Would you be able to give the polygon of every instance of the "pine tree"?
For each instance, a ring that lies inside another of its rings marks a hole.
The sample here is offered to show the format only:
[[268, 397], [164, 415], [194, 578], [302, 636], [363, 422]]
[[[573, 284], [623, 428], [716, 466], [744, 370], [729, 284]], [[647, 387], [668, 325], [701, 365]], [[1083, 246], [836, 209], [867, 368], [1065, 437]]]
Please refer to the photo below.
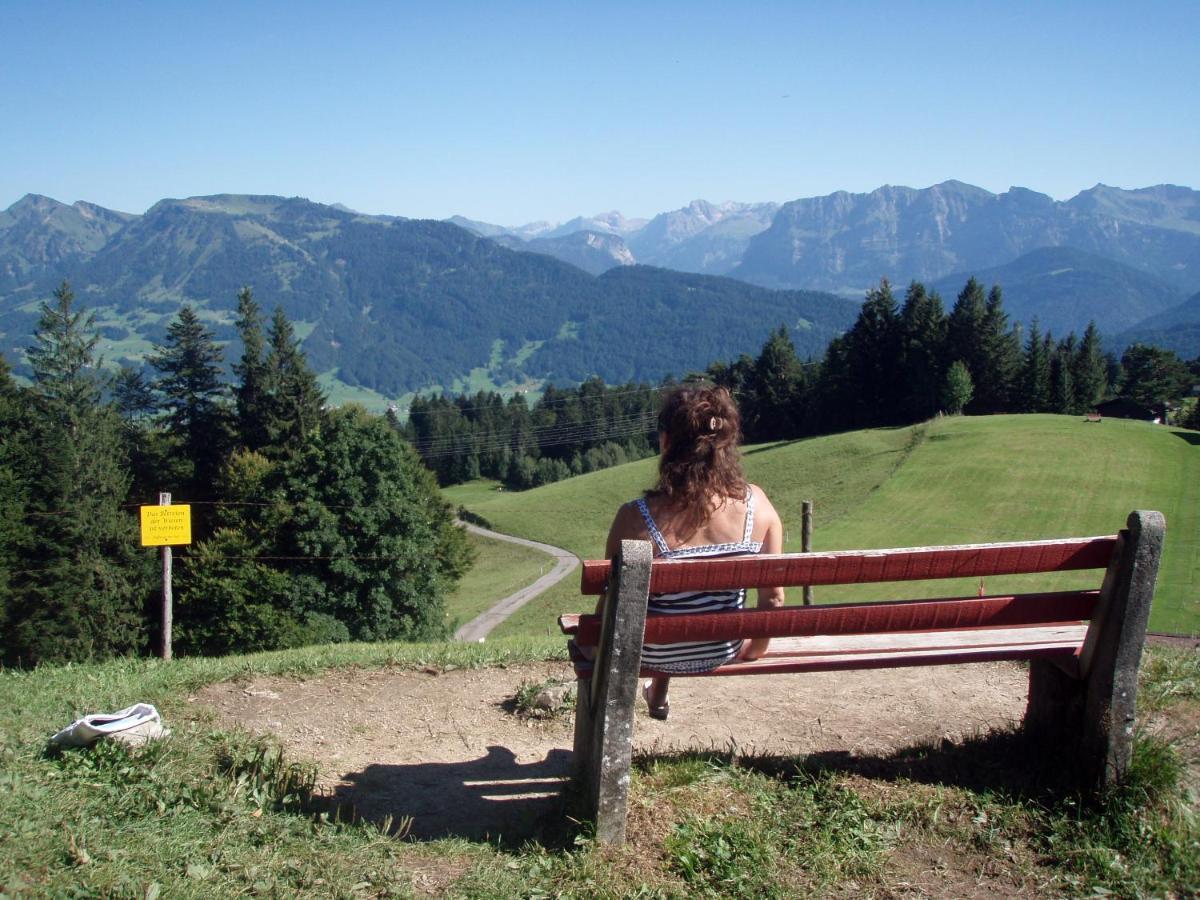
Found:
[[146, 381], [141, 370], [128, 366], [122, 366], [115, 376], [113, 383], [113, 399], [122, 418], [128, 425], [132, 426], [157, 412], [158, 405], [152, 385]]
[[1191, 375], [1185, 364], [1171, 351], [1136, 343], [1127, 349], [1120, 359], [1125, 376], [1121, 391], [1122, 395], [1144, 406], [1152, 408], [1164, 406], [1170, 401], [1182, 397], [1191, 385]]
[[234, 387], [237, 437], [241, 445], [247, 449], [257, 451], [266, 447], [270, 440], [269, 428], [270, 412], [269, 394], [270, 388], [270, 374], [265, 356], [266, 350], [263, 328], [263, 316], [250, 288], [246, 286], [239, 291], [237, 298], [237, 313], [236, 328], [243, 346], [242, 358], [232, 367], [239, 384]]
[[95, 357], [95, 349], [99, 339], [94, 327], [94, 314], [75, 309], [73, 291], [65, 280], [53, 293], [54, 303], [42, 302], [41, 317], [34, 336], [34, 345], [28, 349], [27, 354], [40, 397], [51, 402], [61, 411], [77, 411], [90, 408], [99, 402], [104, 383], [98, 372], [99, 361]]
[[[947, 367], [954, 360], [962, 361], [967, 368], [974, 382], [978, 382], [987, 370], [984, 340], [987, 311], [986, 295], [982, 286], [972, 276], [958, 295], [947, 321], [946, 358]], [[969, 404], [966, 411], [975, 412], [975, 404]]]
[[[27, 405], [22, 390], [12, 381], [7, 361], [0, 354], [0, 635], [9, 635], [12, 627], [8, 620], [8, 611], [12, 605], [12, 583], [19, 561], [30, 546], [32, 535], [27, 516], [28, 487], [36, 467], [29, 445]], [[5, 637], [0, 637], [0, 658], [7, 657]]]
[[900, 406], [902, 398], [901, 350], [902, 346], [899, 315], [896, 302], [889, 283], [884, 278], [878, 287], [868, 292], [855, 324], [845, 336], [846, 360], [848, 364], [849, 387], [852, 395], [848, 400], [854, 410], [852, 423], [861, 426], [895, 422], [901, 419]]
[[1021, 366], [1021, 351], [1018, 333], [1009, 328], [1008, 317], [1003, 308], [1002, 292], [999, 285], [994, 285], [989, 292], [985, 307], [981, 341], [982, 355], [982, 370], [976, 380], [975, 406], [979, 412], [996, 413], [1011, 409]]
[[149, 560], [140, 550], [134, 517], [120, 507], [127, 499], [129, 479], [119, 417], [111, 406], [100, 404], [101, 384], [93, 351], [97, 337], [89, 328], [90, 318], [75, 311], [69, 288], [65, 285], [55, 293], [55, 304], [46, 304], [35, 337], [34, 374], [28, 430], [29, 451], [36, 464], [27, 476], [27, 508], [34, 513], [31, 538], [21, 560], [21, 570], [11, 582], [4, 642], [5, 659], [27, 662], [88, 658], [136, 651], [146, 643], [147, 627], [141, 616], [149, 587]]
[[268, 332], [269, 351], [266, 360], [266, 369], [268, 374], [269, 412], [268, 427], [270, 451], [277, 455], [285, 454], [298, 448], [303, 439], [318, 426], [325, 403], [325, 398], [307, 361], [292, 328], [281, 307], [277, 305]]
[[154, 385], [163, 398], [168, 433], [177, 440], [187, 461], [189, 470], [182, 485], [189, 499], [200, 499], [212, 496], [218, 473], [229, 443], [229, 412], [225, 404], [226, 388], [221, 379], [222, 354], [210, 330], [203, 325], [190, 305], [183, 305], [175, 321], [168, 326], [165, 345], [157, 349], [148, 362], [162, 374]]
[[796, 437], [799, 432], [799, 424], [796, 418], [802, 392], [803, 372], [786, 326], [781, 324], [768, 338], [755, 362], [746, 400], [742, 407], [749, 406], [748, 415], [744, 415], [743, 427], [747, 440], [756, 441], [778, 440]]
[[1072, 364], [1075, 353], [1075, 339], [1073, 334], [1061, 343], [1051, 356], [1050, 387], [1050, 411], [1062, 414], [1074, 413], [1076, 409], [1076, 398], [1072, 370]]
[[1022, 375], [1022, 388], [1021, 411], [1036, 413], [1049, 411], [1051, 403], [1051, 364], [1049, 348], [1047, 344], [1050, 334], [1042, 336], [1036, 318], [1030, 323], [1030, 331], [1026, 345]]
[[923, 285], [913, 281], [907, 292], [905, 302], [900, 314], [902, 383], [906, 392], [902, 405], [906, 421], [917, 421], [934, 416], [940, 407], [940, 396], [944, 375], [947, 320], [940, 297], [935, 293], [927, 293]]
[[1072, 361], [1072, 378], [1075, 390], [1076, 404], [1075, 413], [1084, 413], [1090, 411], [1103, 397], [1107, 388], [1107, 369], [1100, 337], [1094, 321], [1089, 323]]

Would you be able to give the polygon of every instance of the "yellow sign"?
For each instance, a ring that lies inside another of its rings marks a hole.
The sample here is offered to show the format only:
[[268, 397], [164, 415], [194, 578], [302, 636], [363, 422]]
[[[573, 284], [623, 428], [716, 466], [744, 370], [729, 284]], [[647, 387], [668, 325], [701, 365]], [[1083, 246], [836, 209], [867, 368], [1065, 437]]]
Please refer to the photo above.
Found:
[[166, 505], [150, 506], [140, 506], [141, 546], [187, 545], [191, 543], [191, 522], [189, 505]]

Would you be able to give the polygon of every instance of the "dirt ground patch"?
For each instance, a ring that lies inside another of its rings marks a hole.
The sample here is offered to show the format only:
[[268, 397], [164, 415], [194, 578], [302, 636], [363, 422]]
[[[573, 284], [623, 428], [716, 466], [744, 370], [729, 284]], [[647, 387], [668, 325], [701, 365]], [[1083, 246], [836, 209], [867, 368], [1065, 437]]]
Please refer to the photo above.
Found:
[[[421, 840], [447, 836], [512, 841], [539, 835], [562, 820], [561, 791], [569, 772], [572, 725], [569, 714], [547, 721], [526, 721], [506, 709], [523, 683], [569, 679], [569, 667], [558, 662], [479, 670], [343, 670], [308, 679], [269, 677], [210, 685], [188, 699], [198, 708], [214, 709], [220, 724], [277, 736], [292, 757], [317, 763], [321, 788], [333, 802], [373, 820], [412, 818], [410, 835]], [[1016, 664], [989, 664], [745, 678], [676, 679], [671, 686], [671, 718], [663, 723], [639, 714], [634, 748], [645, 753], [710, 749], [784, 755], [832, 752], [875, 755], [923, 741], [955, 740], [1019, 720], [1025, 704], [1026, 672]]]

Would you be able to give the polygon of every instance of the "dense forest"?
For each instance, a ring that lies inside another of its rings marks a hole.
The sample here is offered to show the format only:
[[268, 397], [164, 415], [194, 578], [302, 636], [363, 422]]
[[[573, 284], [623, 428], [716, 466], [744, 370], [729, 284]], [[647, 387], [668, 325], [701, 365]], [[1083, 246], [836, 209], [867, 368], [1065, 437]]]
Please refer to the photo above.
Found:
[[[1200, 376], [1200, 362], [1187, 366], [1169, 351], [1134, 344], [1119, 358], [1105, 352], [1095, 326], [1057, 338], [1034, 323], [1027, 331], [1009, 322], [999, 286], [987, 290], [970, 278], [948, 313], [937, 293], [914, 281], [900, 303], [886, 280], [869, 292], [853, 326], [829, 344], [822, 358], [801, 359], [784, 323], [769, 336], [758, 355], [713, 363], [703, 372], [684, 377], [706, 377], [731, 389], [740, 403], [745, 440], [752, 442], [790, 439], [857, 428], [913, 423], [943, 412], [976, 414], [1035, 412], [1083, 414], [1102, 400], [1120, 395], [1149, 410], [1160, 410], [1185, 395]], [[631, 384], [609, 389], [597, 378], [574, 388], [548, 390], [532, 411], [520, 396], [506, 402], [496, 392], [415, 401], [404, 431], [443, 485], [485, 476], [502, 480], [510, 488], [523, 489], [647, 455], [655, 451], [657, 389]], [[1197, 425], [1194, 407], [1188, 421]]]
[[33, 376], [30, 388], [18, 386], [0, 359], [0, 653], [6, 666], [150, 652], [158, 629], [156, 553], [139, 546], [136, 511], [165, 491], [192, 507], [194, 543], [176, 552], [176, 651], [206, 655], [343, 640], [419, 639], [446, 635], [442, 596], [469, 564], [466, 540], [420, 459], [390, 421], [356, 407], [328, 410], [287, 318], [278, 310], [268, 323], [248, 289], [239, 292], [237, 329], [244, 348], [231, 386], [222, 380], [222, 352], [191, 307], [183, 306], [151, 360], [154, 379], [127, 367], [110, 379], [95, 357], [95, 330], [65, 283], [43, 309], [29, 357]]
[[[32, 384], [21, 387], [0, 357], [0, 657], [7, 666], [155, 651], [159, 586], [155, 552], [140, 547], [135, 512], [165, 490], [192, 508], [195, 543], [177, 551], [175, 650], [208, 655], [335, 641], [438, 638], [447, 632], [442, 596], [471, 562], [465, 538], [436, 486], [488, 476], [520, 490], [653, 454], [661, 385], [627, 383], [611, 387], [595, 376], [570, 387], [547, 386], [535, 404], [493, 393], [415, 399], [405, 422], [351, 407], [330, 410], [287, 317], [278, 306], [268, 321], [248, 288], [238, 291], [235, 331], [241, 351], [227, 380], [222, 348], [193, 308], [184, 305], [166, 329], [147, 370], [125, 367], [111, 375], [96, 356], [97, 331], [65, 282], [42, 308], [28, 358]], [[899, 302], [886, 280], [869, 292], [854, 323], [817, 358], [800, 359], [786, 323], [771, 333], [759, 352], [683, 375], [728, 385], [740, 401], [745, 439], [756, 442], [919, 421], [941, 413], [1052, 412], [1078, 414], [1115, 395], [1161, 415], [1200, 379], [1200, 360], [1185, 364], [1169, 351], [1134, 344], [1119, 358], [1105, 353], [1095, 327], [1062, 337], [1009, 324], [999, 286], [987, 291], [971, 278], [947, 312], [937, 294], [914, 282]], [[1180, 424], [1200, 426], [1200, 413], [1193, 403]]]

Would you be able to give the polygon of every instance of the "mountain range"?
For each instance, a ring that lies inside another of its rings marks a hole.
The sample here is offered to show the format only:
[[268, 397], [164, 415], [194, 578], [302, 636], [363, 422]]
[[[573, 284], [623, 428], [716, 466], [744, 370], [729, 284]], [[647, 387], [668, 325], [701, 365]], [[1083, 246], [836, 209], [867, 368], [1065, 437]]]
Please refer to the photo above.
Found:
[[1100, 185], [1064, 202], [1019, 187], [1000, 194], [950, 180], [924, 189], [893, 187], [778, 203], [694, 203], [647, 219], [627, 219], [618, 212], [509, 227], [457, 217], [444, 223], [366, 214], [296, 198], [229, 194], [158, 202], [141, 216], [29, 194], [0, 215], [0, 348], [18, 367], [41, 301], [65, 277], [97, 315], [111, 360], [139, 361], [164, 332], [165, 324], [183, 302], [196, 303], [221, 340], [233, 337], [231, 312], [238, 287], [250, 283], [266, 309], [279, 303], [297, 324], [311, 359], [329, 378], [391, 396], [421, 388], [508, 385], [600, 375], [607, 380], [653, 379], [757, 349], [771, 329], [787, 323], [802, 355], [816, 354], [850, 321], [863, 291], [886, 276], [900, 288], [915, 278], [942, 292], [948, 308], [968, 277], [1002, 285], [1010, 317], [1062, 334], [1094, 321], [1114, 342], [1151, 338], [1191, 357], [1200, 349], [1200, 191], [1168, 185], [1126, 191]]
[[20, 372], [20, 354], [37, 322], [40, 303], [63, 278], [71, 282], [81, 303], [95, 311], [109, 362], [140, 363], [183, 302], [194, 303], [219, 340], [233, 340], [233, 309], [238, 288], [248, 283], [266, 310], [279, 304], [296, 324], [313, 367], [346, 385], [394, 398], [408, 391], [441, 387], [527, 386], [552, 380], [570, 384], [596, 374], [613, 383], [685, 374], [718, 359], [758, 350], [772, 330], [787, 324], [802, 355], [820, 355], [828, 341], [854, 320], [856, 304], [821, 292], [770, 290], [731, 279], [633, 265], [595, 276], [544, 254], [516, 251], [447, 222], [367, 216], [297, 198], [223, 195], [160, 201], [141, 216], [99, 215], [94, 207], [28, 196], [9, 209], [0, 224], [0, 346]]

